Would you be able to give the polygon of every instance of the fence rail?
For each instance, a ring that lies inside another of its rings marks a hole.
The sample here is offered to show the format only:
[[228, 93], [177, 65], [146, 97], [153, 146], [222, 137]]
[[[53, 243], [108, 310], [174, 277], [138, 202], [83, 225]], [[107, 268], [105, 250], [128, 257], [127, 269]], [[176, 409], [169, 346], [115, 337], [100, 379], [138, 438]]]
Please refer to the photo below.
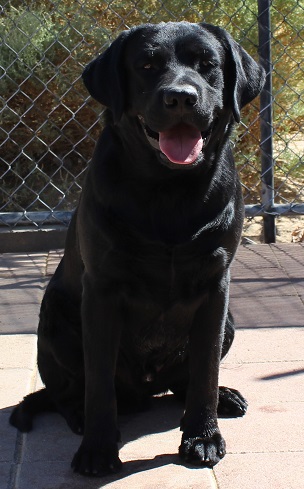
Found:
[[302, 0], [225, 0], [219, 1], [177, 0], [149, 1], [87, 0], [12, 0], [3, 2], [0, 12], [0, 227], [1, 238], [7, 232], [26, 227], [35, 230], [52, 225], [66, 229], [78, 200], [84, 175], [100, 130], [101, 108], [89, 97], [82, 84], [81, 75], [84, 66], [99, 52], [106, 48], [121, 30], [140, 23], [175, 20], [204, 21], [220, 25], [228, 30], [267, 70], [267, 82], [259, 101], [244, 109], [242, 121], [234, 135], [236, 161], [243, 185], [246, 215], [250, 219], [263, 215], [265, 242], [275, 242], [275, 218], [280, 215], [304, 215], [303, 155], [304, 151], [304, 67], [303, 56], [304, 34], [304, 5]]

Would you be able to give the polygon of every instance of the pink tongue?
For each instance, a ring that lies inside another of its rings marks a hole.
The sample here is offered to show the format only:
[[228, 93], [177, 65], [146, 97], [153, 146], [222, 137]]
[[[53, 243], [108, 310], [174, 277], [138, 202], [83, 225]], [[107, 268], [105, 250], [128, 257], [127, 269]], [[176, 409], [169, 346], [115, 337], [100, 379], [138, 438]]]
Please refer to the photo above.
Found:
[[198, 157], [203, 145], [203, 140], [199, 131], [192, 126], [182, 123], [166, 131], [159, 133], [159, 145], [161, 150], [171, 162], [185, 165], [193, 163]]

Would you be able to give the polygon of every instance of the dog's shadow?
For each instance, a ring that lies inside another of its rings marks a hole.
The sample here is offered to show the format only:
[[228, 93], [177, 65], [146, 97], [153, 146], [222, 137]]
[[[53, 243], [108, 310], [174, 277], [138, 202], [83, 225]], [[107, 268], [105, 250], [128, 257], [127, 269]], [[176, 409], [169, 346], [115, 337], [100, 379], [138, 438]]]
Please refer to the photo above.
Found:
[[[171, 464], [180, 466], [180, 460], [178, 456], [178, 447], [180, 443], [181, 434], [179, 430], [180, 419], [183, 414], [183, 403], [175, 399], [172, 394], [152, 398], [149, 409], [138, 413], [119, 415], [119, 426], [121, 433], [121, 440], [119, 447], [123, 464], [122, 472], [101, 478], [86, 478], [73, 472], [70, 465], [73, 456], [80, 444], [81, 438], [70, 431], [63, 418], [57, 414], [47, 413], [36, 417], [33, 431], [26, 435], [22, 443], [23, 447], [23, 468], [21, 468], [20, 477], [27, 479], [29, 469], [26, 464], [30, 464], [31, 481], [35, 481], [36, 486], [57, 489], [67, 489], [71, 487], [75, 489], [97, 489], [108, 486], [120, 488], [124, 487], [126, 477], [145, 471], [150, 471]], [[40, 479], [48, 480], [50, 485]]]
[[128, 443], [147, 435], [166, 432], [178, 427], [183, 413], [183, 403], [177, 400], [174, 395], [170, 394], [161, 396], [157, 396], [150, 399], [149, 407], [145, 410], [137, 413], [123, 414], [119, 415], [119, 426], [121, 430], [121, 439], [123, 444]]

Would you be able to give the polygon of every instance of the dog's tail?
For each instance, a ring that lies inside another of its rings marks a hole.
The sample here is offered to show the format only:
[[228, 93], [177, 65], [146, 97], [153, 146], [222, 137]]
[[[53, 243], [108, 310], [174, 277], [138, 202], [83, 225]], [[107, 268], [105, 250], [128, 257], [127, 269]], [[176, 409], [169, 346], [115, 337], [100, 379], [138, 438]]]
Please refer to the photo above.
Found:
[[22, 402], [17, 406], [14, 409], [9, 419], [11, 425], [15, 427], [21, 432], [27, 432], [31, 431], [32, 427], [32, 421], [34, 416], [39, 413], [47, 411], [56, 411], [55, 404], [51, 401], [45, 388], [38, 391], [30, 394], [24, 398]]

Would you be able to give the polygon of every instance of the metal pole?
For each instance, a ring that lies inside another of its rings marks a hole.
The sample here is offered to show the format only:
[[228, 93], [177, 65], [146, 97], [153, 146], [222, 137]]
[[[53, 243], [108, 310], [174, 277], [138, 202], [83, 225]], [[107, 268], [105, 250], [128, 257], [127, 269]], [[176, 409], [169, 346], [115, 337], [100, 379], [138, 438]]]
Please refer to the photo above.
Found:
[[261, 139], [261, 158], [262, 192], [262, 204], [266, 213], [264, 217], [264, 237], [265, 243], [273, 243], [276, 241], [275, 216], [272, 212], [274, 203], [274, 182], [273, 147], [273, 116], [272, 77], [271, 42], [271, 23], [270, 10], [271, 0], [258, 0], [258, 14], [259, 36], [259, 60], [266, 72], [266, 82], [260, 97], [261, 125], [260, 133]]

